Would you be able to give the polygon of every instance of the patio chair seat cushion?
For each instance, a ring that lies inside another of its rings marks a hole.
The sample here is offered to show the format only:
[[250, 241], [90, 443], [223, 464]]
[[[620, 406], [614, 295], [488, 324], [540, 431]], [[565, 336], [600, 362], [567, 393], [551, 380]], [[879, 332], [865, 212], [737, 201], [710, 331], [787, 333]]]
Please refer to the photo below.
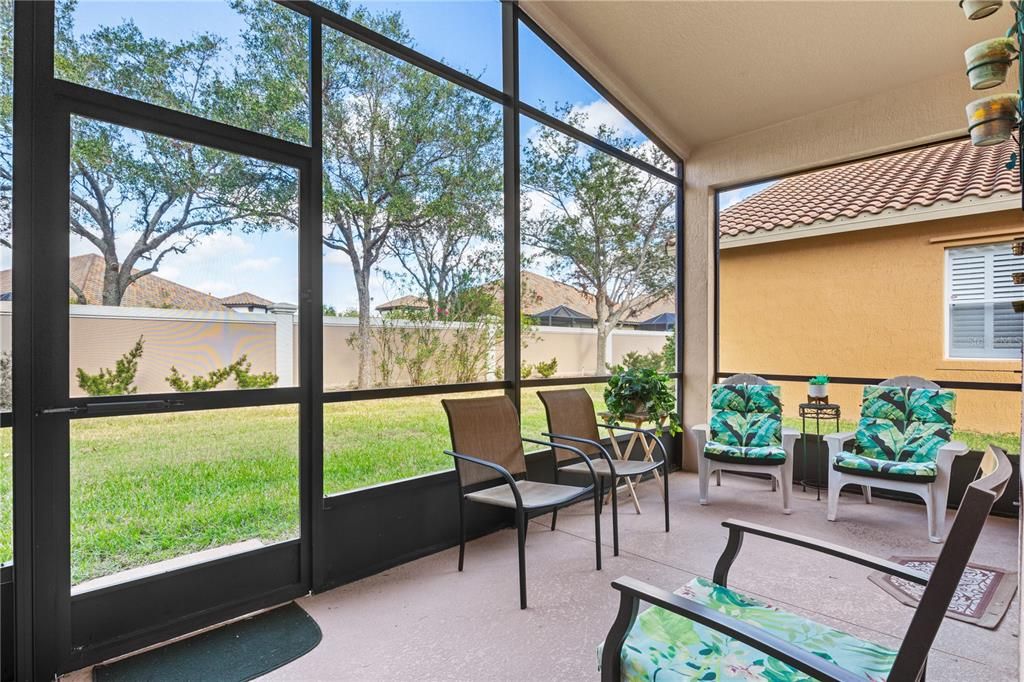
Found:
[[786, 458], [785, 450], [780, 446], [776, 445], [768, 446], [752, 446], [748, 447], [724, 444], [714, 441], [708, 441], [705, 445], [703, 454], [706, 458], [716, 461], [759, 465], [777, 465], [783, 463]]
[[[564, 485], [524, 480], [516, 481], [516, 486], [519, 491], [524, 508], [540, 508], [553, 506], [567, 502], [578, 497], [590, 488]], [[514, 509], [516, 505], [512, 489], [506, 482], [496, 486], [466, 494], [464, 498], [475, 502]]]
[[[813, 679], [793, 668], [751, 647], [686, 618], [657, 607], [651, 607], [639, 615], [628, 635], [621, 653], [623, 679], [633, 681], [673, 680], [731, 682], [757, 680], [800, 681]], [[780, 638], [814, 653], [865, 680], [886, 680], [895, 659], [896, 652], [775, 607], [698, 577], [676, 593], [724, 614], [761, 628]]]
[[[624, 476], [640, 475], [659, 468], [663, 465], [658, 461], [627, 460], [616, 460], [614, 464], [617, 475]], [[597, 474], [609, 478], [611, 474], [607, 460], [600, 458], [593, 458], [592, 464]], [[560, 468], [564, 471], [589, 475], [590, 471], [583, 461]]]
[[927, 483], [936, 480], [937, 474], [937, 466], [935, 460], [913, 461], [896, 461], [884, 459], [872, 458], [844, 452], [836, 455], [833, 466], [836, 471], [892, 480], [901, 480], [922, 483]]

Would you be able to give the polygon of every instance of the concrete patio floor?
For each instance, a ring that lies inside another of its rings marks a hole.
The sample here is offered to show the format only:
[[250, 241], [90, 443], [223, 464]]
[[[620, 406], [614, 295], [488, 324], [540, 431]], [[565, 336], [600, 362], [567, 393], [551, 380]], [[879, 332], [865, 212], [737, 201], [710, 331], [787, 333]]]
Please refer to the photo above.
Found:
[[[508, 529], [469, 543], [464, 573], [456, 572], [457, 548], [440, 552], [370, 578], [298, 601], [323, 629], [323, 642], [310, 653], [267, 677], [273, 680], [344, 679], [567, 680], [597, 679], [595, 650], [614, 618], [617, 599], [609, 581], [625, 574], [673, 591], [697, 575], [709, 576], [727, 537], [719, 522], [731, 516], [825, 539], [878, 555], [935, 556], [940, 547], [927, 541], [924, 506], [877, 499], [869, 507], [856, 495], [843, 495], [837, 523], [825, 520], [825, 503], [796, 488], [791, 516], [782, 515], [780, 495], [763, 482], [725, 474], [721, 488], [712, 487], [708, 507], [697, 505], [697, 475], [679, 472], [671, 477], [672, 532], [663, 533], [659, 486], [649, 482], [639, 485], [644, 514], [638, 515], [624, 502], [620, 508], [620, 557], [611, 556], [611, 522], [607, 508], [603, 518], [604, 568], [594, 571], [592, 508], [587, 503], [560, 512], [556, 532], [548, 531], [549, 516], [532, 521], [527, 541], [528, 611], [519, 611], [514, 530]], [[896, 649], [914, 613], [867, 580], [868, 570], [830, 557], [757, 538], [748, 538], [729, 578], [731, 587], [877, 643]], [[992, 631], [946, 618], [929, 661], [928, 681], [985, 680], [989, 682], [1017, 680], [1018, 594], [998, 629]], [[1017, 521], [991, 518], [971, 561], [1016, 571]]]

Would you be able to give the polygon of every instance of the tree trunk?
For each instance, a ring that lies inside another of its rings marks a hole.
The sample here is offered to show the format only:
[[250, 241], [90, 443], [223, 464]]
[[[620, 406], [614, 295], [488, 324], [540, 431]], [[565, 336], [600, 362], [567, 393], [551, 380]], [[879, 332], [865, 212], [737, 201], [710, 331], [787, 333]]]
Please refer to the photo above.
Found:
[[120, 306], [123, 298], [123, 291], [121, 286], [119, 265], [115, 262], [113, 263], [107, 262], [104, 271], [103, 280], [102, 305], [109, 306]]
[[356, 271], [355, 277], [358, 299], [358, 347], [359, 351], [357, 383], [359, 388], [369, 388], [373, 375], [372, 360], [372, 343], [370, 323], [370, 298], [368, 276], [368, 272]]
[[597, 335], [596, 342], [596, 375], [603, 375], [608, 373], [609, 369], [606, 364], [605, 358], [610, 327], [609, 323], [607, 305], [599, 293], [596, 303], [596, 331]]

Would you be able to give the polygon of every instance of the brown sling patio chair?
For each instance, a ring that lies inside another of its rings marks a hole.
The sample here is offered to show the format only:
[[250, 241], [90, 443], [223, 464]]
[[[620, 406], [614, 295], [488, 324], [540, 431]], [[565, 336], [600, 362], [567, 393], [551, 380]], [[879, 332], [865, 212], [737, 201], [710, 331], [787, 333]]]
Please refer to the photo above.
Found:
[[[894, 682], [916, 682], [924, 679], [928, 654], [993, 505], [1003, 493], [1012, 474], [1010, 462], [1003, 450], [990, 445], [981, 462], [981, 477], [969, 486], [954, 520], [947, 542], [942, 547], [930, 576], [897, 563], [812, 538], [735, 520], [722, 522], [729, 531], [729, 540], [714, 570], [713, 582], [697, 577], [684, 588], [685, 597], [624, 577], [611, 583], [620, 593], [619, 611], [602, 648], [602, 681], [621, 680], [626, 670], [630, 679], [652, 679], [652, 673], [674, 678], [672, 668], [688, 679], [713, 679], [699, 676], [724, 665], [773, 673], [772, 679], [804, 678], [799, 673], [824, 682], [878, 680]], [[925, 587], [900, 647], [895, 651], [762, 603], [727, 587], [728, 572], [739, 552], [745, 535], [754, 535], [840, 558]], [[637, 617], [638, 605], [642, 600], [655, 606]]]
[[[573, 445], [588, 456], [595, 458], [593, 462], [577, 461], [578, 456], [570, 450], [562, 449], [553, 452], [555, 460], [555, 479], [557, 483], [559, 471], [587, 474], [590, 467], [600, 476], [599, 495], [603, 500], [605, 479], [611, 479], [611, 489], [613, 540], [613, 555], [619, 556], [617, 508], [617, 488], [621, 478], [638, 476], [660, 469], [664, 488], [664, 514], [665, 532], [669, 531], [668, 457], [662, 442], [652, 431], [623, 426], [598, 425], [593, 402], [585, 388], [537, 392], [547, 414], [548, 431], [541, 434], [557, 444]], [[630, 433], [642, 432], [654, 442], [661, 453], [661, 461], [623, 460], [612, 457], [601, 441], [599, 426]], [[551, 527], [554, 531], [557, 519], [557, 509], [553, 512]]]
[[[504, 396], [441, 400], [448, 417], [453, 450], [444, 451], [455, 458], [458, 486], [460, 530], [458, 571], [463, 571], [465, 544], [465, 501], [513, 509], [518, 538], [519, 583], [521, 608], [526, 609], [525, 542], [529, 514], [547, 511], [591, 495], [594, 499], [596, 568], [601, 569], [600, 511], [601, 499], [598, 493], [598, 477], [586, 454], [573, 446], [521, 437], [518, 414], [512, 402]], [[523, 446], [524, 441], [558, 449], [572, 450], [590, 468], [592, 484], [588, 486], [570, 486], [526, 480], [527, 469]]]

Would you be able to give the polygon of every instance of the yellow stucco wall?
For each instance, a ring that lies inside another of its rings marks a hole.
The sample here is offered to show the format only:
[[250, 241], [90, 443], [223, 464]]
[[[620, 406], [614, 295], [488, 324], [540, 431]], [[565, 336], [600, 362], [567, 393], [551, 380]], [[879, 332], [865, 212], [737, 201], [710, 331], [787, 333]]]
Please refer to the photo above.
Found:
[[[876, 377], [911, 374], [939, 380], [1019, 382], [1019, 362], [996, 360], [953, 360], [945, 358], [945, 248], [952, 246], [1005, 240], [1024, 227], [1019, 210], [999, 212], [722, 249], [720, 260], [720, 367], [724, 371]], [[1016, 432], [1020, 421], [1019, 394], [962, 390], [958, 392], [958, 426], [981, 431]], [[855, 418], [859, 402], [859, 387], [833, 385], [830, 391], [848, 418]], [[799, 386], [786, 387], [786, 413], [793, 413], [806, 394]]]

